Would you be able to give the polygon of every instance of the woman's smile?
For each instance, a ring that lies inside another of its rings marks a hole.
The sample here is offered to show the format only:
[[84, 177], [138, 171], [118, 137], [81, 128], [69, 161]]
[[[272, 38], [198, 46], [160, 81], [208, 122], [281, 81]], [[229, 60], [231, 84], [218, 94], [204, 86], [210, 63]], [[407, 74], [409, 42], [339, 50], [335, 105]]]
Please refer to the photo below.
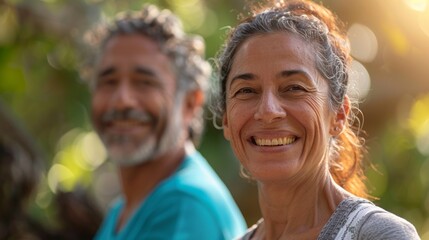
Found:
[[267, 138], [251, 137], [251, 142], [256, 145], [259, 146], [280, 146], [289, 145], [293, 143], [297, 140], [297, 137], [295, 136], [285, 136], [283, 137]]
[[[328, 95], [329, 88], [327, 82], [321, 78], [314, 64], [314, 57], [304, 41], [296, 36], [285, 33], [272, 33], [264, 36], [254, 36], [248, 39], [237, 51], [226, 86], [227, 94], [226, 110], [223, 123], [225, 137], [231, 141], [234, 150], [239, 160], [255, 179], [265, 181], [290, 179], [305, 172], [309, 169], [315, 169], [323, 159], [325, 148], [319, 146], [328, 146], [329, 142], [328, 130], [334, 116], [330, 111], [328, 99], [323, 95]], [[274, 43], [268, 46], [266, 42]]]

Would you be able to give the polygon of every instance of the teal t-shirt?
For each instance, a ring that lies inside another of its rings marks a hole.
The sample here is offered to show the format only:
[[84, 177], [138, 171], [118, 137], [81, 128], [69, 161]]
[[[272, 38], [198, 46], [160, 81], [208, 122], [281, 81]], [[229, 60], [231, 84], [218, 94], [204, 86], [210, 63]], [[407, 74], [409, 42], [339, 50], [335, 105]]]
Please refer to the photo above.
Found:
[[243, 234], [247, 228], [242, 215], [226, 187], [201, 155], [196, 151], [186, 157], [181, 165], [174, 174], [160, 183], [153, 191], [140, 205], [120, 231], [115, 231], [116, 225], [124, 204], [123, 198], [119, 198], [110, 210], [96, 236], [96, 240], [114, 240], [148, 239], [153, 240], [158, 239], [209, 240], [232, 239]]

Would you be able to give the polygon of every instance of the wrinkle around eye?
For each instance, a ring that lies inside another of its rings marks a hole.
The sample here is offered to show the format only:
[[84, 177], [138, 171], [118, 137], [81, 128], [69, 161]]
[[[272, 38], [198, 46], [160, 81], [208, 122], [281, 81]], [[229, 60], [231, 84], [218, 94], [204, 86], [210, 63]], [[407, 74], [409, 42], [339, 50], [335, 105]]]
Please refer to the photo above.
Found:
[[291, 84], [284, 88], [285, 89], [288, 91], [301, 91], [310, 93], [319, 91], [318, 90], [317, 87], [313, 86], [311, 86], [304, 84]]
[[303, 86], [296, 84], [290, 86], [285, 90], [289, 91], [296, 92], [302, 91], [303, 92], [308, 92], [307, 88]]
[[111, 76], [106, 76], [108, 77], [103, 77], [96, 79], [96, 81], [95, 85], [97, 88], [104, 87], [112, 87], [117, 83], [117, 79]]
[[242, 88], [237, 91], [236, 91], [235, 95], [240, 94], [250, 94], [255, 93], [255, 90], [251, 88], [247, 87], [243, 88]]
[[316, 87], [309, 87], [300, 85], [298, 86], [289, 86], [279, 90], [279, 96], [280, 94], [283, 98], [292, 100], [293, 99], [297, 100], [300, 99], [313, 99], [318, 97], [321, 93]]
[[145, 88], [149, 87], [154, 88], [161, 88], [161, 84], [162, 85], [159, 80], [151, 78], [152, 77], [139, 77], [141, 78], [136, 78], [134, 79], [134, 83], [136, 87]]
[[250, 87], [244, 87], [232, 92], [232, 93], [230, 97], [232, 100], [233, 98], [240, 99], [247, 99], [251, 98], [257, 94], [257, 91], [254, 89]]

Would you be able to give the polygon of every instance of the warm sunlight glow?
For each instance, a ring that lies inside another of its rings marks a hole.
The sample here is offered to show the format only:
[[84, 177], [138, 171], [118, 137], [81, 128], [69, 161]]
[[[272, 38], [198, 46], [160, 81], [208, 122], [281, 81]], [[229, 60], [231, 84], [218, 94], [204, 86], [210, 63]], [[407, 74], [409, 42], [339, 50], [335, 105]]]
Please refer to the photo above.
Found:
[[106, 152], [102, 144], [94, 132], [88, 132], [79, 128], [73, 128], [61, 137], [57, 147], [57, 153], [56, 153], [53, 161], [55, 167], [51, 168], [48, 177], [48, 181], [50, 189], [55, 192], [57, 188], [67, 191], [73, 190], [77, 184], [82, 185], [88, 185], [92, 180], [91, 172], [97, 168], [106, 160], [107, 156]]
[[393, 49], [397, 55], [405, 55], [409, 52], [410, 48], [410, 45], [404, 33], [397, 26], [391, 25], [389, 26], [385, 26], [384, 29], [390, 42], [392, 45]]
[[172, 9], [175, 13], [179, 15], [183, 22], [185, 30], [190, 31], [194, 31], [200, 27], [205, 23], [206, 12], [206, 8], [203, 2], [199, 0], [167, 0], [172, 5]]
[[354, 60], [351, 65], [351, 72], [350, 76], [349, 83], [348, 95], [355, 99], [363, 100], [368, 94], [370, 89], [371, 84], [371, 80], [368, 72], [364, 66], [359, 62]]
[[406, 5], [410, 8], [416, 11], [423, 12], [424, 12], [427, 7], [428, 3], [428, 0], [403, 0]]
[[13, 42], [18, 27], [17, 22], [17, 17], [15, 12], [10, 8], [5, 7], [7, 8], [0, 8], [0, 30], [1, 28], [0, 35], [0, 45], [1, 45]]
[[63, 165], [59, 164], [54, 164], [50, 169], [48, 173], [48, 183], [49, 187], [52, 192], [56, 193], [57, 190], [60, 184], [61, 184], [65, 181], [70, 179], [73, 178], [73, 173], [68, 168]]
[[101, 141], [95, 132], [90, 132], [86, 133], [83, 133], [81, 138], [78, 144], [81, 152], [82, 152], [83, 161], [85, 161], [86, 165], [92, 170], [96, 168], [102, 164], [106, 159], [107, 158], [107, 154], [105, 149]]
[[429, 37], [429, 8], [427, 8], [426, 11], [419, 16], [419, 24], [422, 31]]
[[348, 30], [347, 34], [350, 40], [351, 48], [351, 53], [353, 57], [360, 61], [369, 62], [373, 61], [377, 54], [378, 50], [378, 45], [377, 38], [373, 31], [367, 26], [361, 24], [355, 23]]
[[419, 152], [425, 155], [429, 156], [429, 99], [429, 95], [426, 95], [415, 102], [410, 112], [409, 121], [409, 126], [415, 137], [416, 141], [416, 145]]

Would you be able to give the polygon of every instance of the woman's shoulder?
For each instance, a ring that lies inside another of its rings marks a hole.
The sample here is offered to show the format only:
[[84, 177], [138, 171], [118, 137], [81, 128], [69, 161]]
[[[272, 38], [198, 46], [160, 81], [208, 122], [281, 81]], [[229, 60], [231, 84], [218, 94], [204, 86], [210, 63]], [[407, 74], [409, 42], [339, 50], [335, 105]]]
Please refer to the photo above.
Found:
[[356, 197], [351, 197], [341, 202], [322, 231], [318, 239], [356, 239], [360, 240], [383, 239], [412, 239], [410, 240], [420, 239], [414, 226], [404, 219], [377, 206], [368, 200]]
[[409, 240], [420, 239], [417, 232], [415, 228], [411, 223], [404, 219], [398, 216], [379, 207], [374, 206], [374, 211], [370, 212], [363, 220], [362, 218], [358, 239], [403, 239]]

